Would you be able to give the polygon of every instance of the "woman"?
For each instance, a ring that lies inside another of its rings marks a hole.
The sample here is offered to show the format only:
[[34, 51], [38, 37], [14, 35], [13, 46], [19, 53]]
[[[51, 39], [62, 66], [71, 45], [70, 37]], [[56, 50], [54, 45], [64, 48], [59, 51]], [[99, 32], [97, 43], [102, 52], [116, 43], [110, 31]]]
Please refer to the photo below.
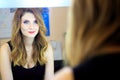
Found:
[[18, 8], [15, 13], [12, 25], [13, 27], [12, 32], [12, 36], [10, 41], [2, 45], [0, 55], [0, 64], [1, 64], [0, 68], [2, 79], [3, 80], [53, 80], [54, 72], [53, 52], [51, 47], [46, 40], [45, 35], [45, 31], [46, 31], [44, 23], [40, 14], [40, 9], [36, 8]]
[[120, 0], [71, 0], [73, 1], [73, 3], [70, 14], [71, 19], [70, 24], [66, 37], [66, 53], [67, 63], [68, 63], [70, 67], [66, 67], [55, 74], [55, 79], [53, 80], [88, 80], [86, 79], [93, 80], [98, 80], [98, 79], [102, 80], [106, 78], [110, 78], [116, 80], [114, 79], [118, 78], [120, 79], [119, 75], [116, 73], [120, 71], [120, 9]]

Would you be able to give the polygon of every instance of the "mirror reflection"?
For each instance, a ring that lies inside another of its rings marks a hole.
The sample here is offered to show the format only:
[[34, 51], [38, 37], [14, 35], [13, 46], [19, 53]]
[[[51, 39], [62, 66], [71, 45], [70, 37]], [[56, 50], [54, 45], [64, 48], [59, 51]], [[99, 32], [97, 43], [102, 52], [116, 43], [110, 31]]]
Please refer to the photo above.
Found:
[[[41, 15], [38, 19], [38, 14], [36, 10], [33, 10], [36, 8], [25, 10], [21, 9], [21, 11], [19, 12], [19, 10], [15, 8], [1, 8], [0, 11], [0, 43], [1, 53], [7, 53], [9, 54], [1, 55], [0, 54], [1, 60], [5, 60], [3, 62], [1, 61], [2, 66], [1, 73], [9, 75], [6, 77], [3, 74], [2, 77], [4, 78], [12, 78], [10, 79], [16, 78], [13, 76], [16, 76], [21, 74], [23, 73], [17, 74], [16, 69], [18, 70], [17, 68], [21, 68], [26, 70], [30, 69], [37, 68], [40, 63], [40, 67], [45, 71], [41, 71], [46, 75], [42, 75], [42, 78], [43, 76], [45, 80], [49, 80], [50, 77], [52, 77], [53, 71], [56, 72], [58, 70], [62, 67], [62, 54], [64, 51], [64, 39], [66, 30], [67, 22], [67, 14], [68, 8], [66, 7], [59, 7], [55, 8], [44, 8], [40, 9], [39, 7], [39, 15]], [[46, 32], [44, 36], [44, 30], [46, 27]], [[40, 37], [43, 38], [39, 40], [36, 39]], [[4, 58], [3, 57], [3, 56], [7, 56], [8, 59]], [[38, 36], [38, 33], [40, 33], [39, 37], [35, 37]], [[16, 37], [15, 35], [18, 33], [19, 33]], [[22, 10], [23, 12], [24, 13], [20, 13]], [[38, 72], [38, 73], [40, 72], [36, 69]], [[52, 71], [52, 68], [53, 69], [55, 70]], [[10, 63], [12, 66], [9, 65]], [[3, 65], [7, 65], [8, 66], [5, 66]], [[18, 13], [20, 14], [18, 15], [17, 15]], [[43, 22], [43, 23], [40, 22], [44, 21]], [[42, 10], [43, 12], [40, 11]], [[18, 54], [15, 53], [20, 53]], [[40, 56], [38, 57], [35, 56]], [[14, 29], [13, 27], [14, 25]], [[13, 32], [14, 30], [14, 34]], [[53, 53], [53, 57], [52, 55]], [[42, 68], [41, 66], [42, 64]], [[12, 73], [13, 71], [13, 75]]]

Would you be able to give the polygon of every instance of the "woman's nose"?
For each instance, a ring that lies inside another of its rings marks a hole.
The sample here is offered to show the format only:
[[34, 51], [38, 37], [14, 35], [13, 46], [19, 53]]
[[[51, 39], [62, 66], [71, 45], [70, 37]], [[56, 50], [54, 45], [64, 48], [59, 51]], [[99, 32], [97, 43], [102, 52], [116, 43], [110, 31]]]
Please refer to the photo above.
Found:
[[30, 29], [33, 29], [34, 28], [34, 24], [30, 23], [29, 26]]

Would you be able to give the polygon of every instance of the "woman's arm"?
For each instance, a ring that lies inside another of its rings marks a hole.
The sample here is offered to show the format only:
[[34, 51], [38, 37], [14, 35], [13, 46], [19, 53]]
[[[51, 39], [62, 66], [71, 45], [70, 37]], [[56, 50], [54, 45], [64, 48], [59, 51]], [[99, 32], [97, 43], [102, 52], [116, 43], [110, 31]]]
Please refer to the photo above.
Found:
[[1, 76], [2, 80], [13, 80], [12, 72], [11, 67], [10, 54], [10, 49], [8, 44], [6, 43], [4, 44], [0, 47], [0, 68]]
[[54, 76], [54, 62], [53, 51], [51, 45], [49, 43], [48, 48], [46, 52], [47, 60], [48, 61], [46, 65], [45, 72], [45, 76], [44, 80], [53, 80]]
[[74, 80], [73, 76], [72, 69], [68, 67], [66, 67], [62, 69], [55, 73], [55, 76], [53, 80]]

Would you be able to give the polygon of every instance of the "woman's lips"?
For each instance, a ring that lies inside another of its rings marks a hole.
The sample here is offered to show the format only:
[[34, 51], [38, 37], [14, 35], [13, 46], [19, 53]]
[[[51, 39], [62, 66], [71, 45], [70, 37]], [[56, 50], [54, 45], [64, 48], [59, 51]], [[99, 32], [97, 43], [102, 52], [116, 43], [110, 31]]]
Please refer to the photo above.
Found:
[[36, 31], [28, 31], [28, 33], [32, 34]]

